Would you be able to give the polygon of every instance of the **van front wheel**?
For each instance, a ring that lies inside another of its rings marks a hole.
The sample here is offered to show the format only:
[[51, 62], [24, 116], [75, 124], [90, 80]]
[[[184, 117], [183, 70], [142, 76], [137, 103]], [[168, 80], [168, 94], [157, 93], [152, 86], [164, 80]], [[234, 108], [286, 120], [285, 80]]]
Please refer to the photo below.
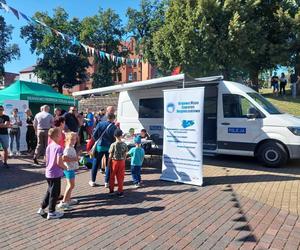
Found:
[[264, 143], [259, 147], [257, 152], [258, 160], [266, 166], [269, 167], [279, 167], [285, 165], [288, 159], [288, 155], [282, 144], [278, 142], [267, 142], [265, 143]]

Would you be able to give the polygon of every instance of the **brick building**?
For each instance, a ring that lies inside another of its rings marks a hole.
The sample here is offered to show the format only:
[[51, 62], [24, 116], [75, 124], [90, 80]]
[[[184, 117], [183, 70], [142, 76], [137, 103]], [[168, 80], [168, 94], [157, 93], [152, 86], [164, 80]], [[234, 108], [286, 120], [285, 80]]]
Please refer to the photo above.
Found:
[[9, 72], [5, 72], [5, 74], [3, 78], [0, 78], [0, 89], [2, 89], [9, 86], [10, 85], [15, 81], [18, 80], [19, 76], [19, 74]]

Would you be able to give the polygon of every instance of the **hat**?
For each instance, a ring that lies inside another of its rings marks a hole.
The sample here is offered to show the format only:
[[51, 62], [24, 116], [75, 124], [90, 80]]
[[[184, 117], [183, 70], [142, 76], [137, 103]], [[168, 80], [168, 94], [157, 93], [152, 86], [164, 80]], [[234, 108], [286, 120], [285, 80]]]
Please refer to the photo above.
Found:
[[114, 132], [114, 136], [116, 137], [120, 137], [124, 134], [123, 133], [121, 129], [116, 129]]
[[141, 137], [140, 136], [137, 136], [134, 138], [134, 142], [137, 144], [141, 144]]

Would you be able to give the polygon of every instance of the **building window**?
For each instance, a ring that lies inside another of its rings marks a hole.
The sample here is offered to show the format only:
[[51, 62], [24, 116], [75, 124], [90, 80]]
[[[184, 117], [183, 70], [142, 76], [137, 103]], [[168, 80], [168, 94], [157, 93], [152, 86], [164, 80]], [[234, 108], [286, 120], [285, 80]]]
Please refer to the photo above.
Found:
[[118, 81], [121, 82], [122, 80], [122, 73], [118, 73]]
[[29, 75], [29, 79], [31, 80], [31, 76], [32, 77], [30, 73]]
[[128, 76], [128, 81], [132, 81], [133, 79], [132, 80], [133, 76], [132, 73], [129, 73]]
[[164, 111], [164, 105], [163, 98], [151, 98], [147, 99], [140, 99], [139, 102], [139, 118], [163, 118]]
[[113, 75], [112, 73], [112, 78], [113, 82], [116, 82], [117, 81], [116, 77], [117, 79], [116, 74], [115, 72]]
[[135, 71], [133, 74], [133, 81], [137, 81], [137, 73]]

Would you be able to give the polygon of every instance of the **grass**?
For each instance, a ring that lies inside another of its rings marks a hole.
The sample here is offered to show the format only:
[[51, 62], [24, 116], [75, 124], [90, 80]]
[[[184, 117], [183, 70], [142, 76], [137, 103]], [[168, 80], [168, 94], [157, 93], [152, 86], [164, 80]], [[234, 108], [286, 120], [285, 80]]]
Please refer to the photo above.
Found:
[[273, 96], [272, 91], [271, 89], [263, 89], [259, 92], [273, 104], [282, 111], [296, 116], [300, 116], [300, 96], [297, 96], [296, 100], [291, 97], [291, 91], [289, 90], [286, 91], [286, 97], [284, 98], [280, 96], [277, 97]]

